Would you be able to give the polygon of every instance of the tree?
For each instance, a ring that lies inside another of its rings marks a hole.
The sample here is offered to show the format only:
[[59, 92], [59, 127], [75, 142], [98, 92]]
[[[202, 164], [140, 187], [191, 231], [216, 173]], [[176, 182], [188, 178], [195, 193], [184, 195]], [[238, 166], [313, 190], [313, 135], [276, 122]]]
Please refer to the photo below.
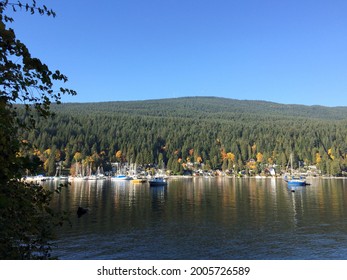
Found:
[[[75, 91], [61, 87], [58, 89], [54, 88], [54, 82], [66, 82], [68, 78], [57, 70], [53, 72], [37, 58], [33, 58], [25, 44], [16, 38], [15, 31], [7, 26], [15, 20], [7, 15], [7, 10], [12, 9], [13, 11], [24, 10], [32, 14], [37, 13], [42, 15], [55, 16], [54, 12], [45, 6], [39, 8], [34, 0], [30, 4], [21, 2], [11, 3], [7, 0], [0, 1], [0, 146], [0, 259], [46, 259], [50, 257], [50, 240], [52, 239], [54, 226], [62, 222], [61, 215], [53, 212], [49, 205], [53, 193], [38, 185], [21, 182], [20, 178], [26, 168], [33, 171], [34, 167], [29, 158], [18, 154], [24, 145], [29, 145], [18, 140], [18, 128], [29, 130], [34, 128], [37, 117], [46, 118], [51, 115], [50, 106], [52, 102], [59, 104], [62, 94], [76, 94]], [[18, 102], [24, 106], [17, 106]]]
[[258, 163], [262, 163], [263, 161], [263, 154], [259, 152], [258, 152], [256, 156], [256, 158]]
[[118, 150], [115, 155], [117, 160], [117, 161], [121, 161], [122, 159], [122, 151], [120, 150]]

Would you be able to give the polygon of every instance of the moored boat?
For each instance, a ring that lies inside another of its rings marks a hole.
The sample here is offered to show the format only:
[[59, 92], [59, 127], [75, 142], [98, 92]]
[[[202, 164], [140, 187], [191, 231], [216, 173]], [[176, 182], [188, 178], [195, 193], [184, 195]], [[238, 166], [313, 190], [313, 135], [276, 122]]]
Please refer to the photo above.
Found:
[[151, 178], [149, 181], [150, 186], [166, 186], [167, 184], [167, 180], [163, 177], [153, 177], [155, 178]]
[[293, 176], [291, 177], [287, 175], [286, 176], [285, 174], [284, 179], [288, 184], [288, 185], [295, 186], [306, 186], [307, 184], [305, 179], [301, 177], [297, 178]]
[[133, 177], [131, 181], [132, 183], [139, 184], [147, 182], [148, 181], [144, 178], [140, 177]]
[[111, 177], [111, 180], [120, 181], [127, 180], [131, 180], [131, 178], [129, 176], [121, 174]]
[[285, 174], [283, 178], [285, 182], [287, 182], [288, 185], [293, 186], [305, 186], [307, 185], [305, 177], [299, 176], [300, 177], [293, 175], [293, 156], [291, 153], [290, 158], [290, 174]]

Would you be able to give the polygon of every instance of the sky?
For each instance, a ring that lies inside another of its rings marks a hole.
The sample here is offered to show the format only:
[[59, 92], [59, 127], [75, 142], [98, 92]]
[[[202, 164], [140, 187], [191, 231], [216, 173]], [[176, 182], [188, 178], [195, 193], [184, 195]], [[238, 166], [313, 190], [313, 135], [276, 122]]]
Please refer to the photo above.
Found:
[[44, 4], [58, 13], [56, 18], [28, 14], [23, 11], [14, 14], [15, 23], [10, 26], [15, 29], [18, 38], [28, 46], [33, 56], [38, 57], [53, 70], [58, 69], [68, 77], [69, 81], [65, 86], [78, 91], [77, 97], [63, 96], [62, 102], [91, 102], [141, 100], [195, 96], [212, 96], [246, 100], [262, 100], [288, 104], [335, 106], [347, 106], [347, 1], [343, 0], [120, 0], [78, 0], [36, 1]]

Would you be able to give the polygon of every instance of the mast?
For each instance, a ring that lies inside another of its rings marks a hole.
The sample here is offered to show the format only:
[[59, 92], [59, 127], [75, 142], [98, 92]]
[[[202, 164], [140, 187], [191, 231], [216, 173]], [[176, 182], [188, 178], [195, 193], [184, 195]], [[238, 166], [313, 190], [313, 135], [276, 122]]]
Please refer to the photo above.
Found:
[[291, 176], [293, 173], [293, 155], [291, 152]]

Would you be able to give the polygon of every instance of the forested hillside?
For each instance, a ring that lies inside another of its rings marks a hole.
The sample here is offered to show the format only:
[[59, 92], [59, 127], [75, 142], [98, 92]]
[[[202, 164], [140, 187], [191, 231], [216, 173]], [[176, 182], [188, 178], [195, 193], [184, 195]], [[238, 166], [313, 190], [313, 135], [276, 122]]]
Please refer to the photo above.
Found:
[[124, 102], [78, 103], [56, 105], [52, 107], [56, 117], [46, 120], [38, 120], [36, 132], [23, 132], [22, 138], [34, 146], [33, 156], [39, 157], [44, 163], [43, 167], [48, 174], [54, 173], [56, 162], [62, 161], [67, 169], [77, 162], [92, 165], [94, 170], [101, 165], [107, 170], [110, 166], [110, 162], [130, 162], [140, 164], [163, 164], [176, 174], [190, 168], [221, 169], [238, 171], [244, 169], [252, 170], [253, 173], [259, 173], [268, 165], [285, 166], [291, 153], [295, 156], [294, 163], [301, 161], [308, 165], [317, 165], [325, 174], [340, 175], [346, 169], [347, 137], [347, 107], [334, 107], [287, 105], [261, 101], [246, 101], [209, 97], [192, 97], [185, 98]]

